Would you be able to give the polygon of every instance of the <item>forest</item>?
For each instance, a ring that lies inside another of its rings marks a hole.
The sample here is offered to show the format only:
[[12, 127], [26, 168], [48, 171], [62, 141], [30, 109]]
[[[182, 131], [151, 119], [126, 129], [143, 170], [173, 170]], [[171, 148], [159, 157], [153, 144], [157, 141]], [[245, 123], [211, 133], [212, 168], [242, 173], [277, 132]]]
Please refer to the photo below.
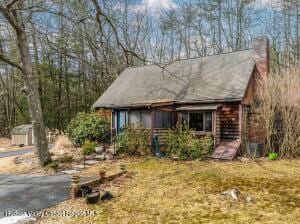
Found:
[[[251, 48], [252, 38], [259, 36], [268, 36], [271, 46], [271, 71], [276, 72], [286, 68], [299, 65], [300, 55], [300, 39], [299, 35], [300, 19], [300, 0], [191, 0], [187, 1], [173, 0], [49, 0], [31, 0], [17, 1], [10, 1], [1, 1], [0, 12], [0, 136], [9, 136], [12, 129], [17, 125], [31, 122], [27, 98], [24, 87], [24, 77], [19, 67], [20, 62], [24, 65], [19, 49], [20, 37], [27, 37], [30, 55], [26, 58], [32, 62], [33, 78], [38, 85], [38, 93], [45, 123], [51, 130], [56, 129], [63, 132], [72, 118], [79, 112], [88, 112], [95, 101], [108, 87], [119, 74], [127, 67], [155, 63], [168, 63], [176, 60], [218, 54]], [[19, 22], [20, 27], [14, 25]]]

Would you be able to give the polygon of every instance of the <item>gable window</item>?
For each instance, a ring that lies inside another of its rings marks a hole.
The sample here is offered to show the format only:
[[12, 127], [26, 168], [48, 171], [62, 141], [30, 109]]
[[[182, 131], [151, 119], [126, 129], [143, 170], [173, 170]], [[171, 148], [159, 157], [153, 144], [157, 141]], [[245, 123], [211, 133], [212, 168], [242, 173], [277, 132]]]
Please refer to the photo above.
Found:
[[200, 132], [212, 132], [212, 112], [210, 111], [202, 111], [200, 112], [191, 112], [181, 113], [181, 124], [183, 125], [187, 125], [188, 129], [195, 130], [193, 131]]

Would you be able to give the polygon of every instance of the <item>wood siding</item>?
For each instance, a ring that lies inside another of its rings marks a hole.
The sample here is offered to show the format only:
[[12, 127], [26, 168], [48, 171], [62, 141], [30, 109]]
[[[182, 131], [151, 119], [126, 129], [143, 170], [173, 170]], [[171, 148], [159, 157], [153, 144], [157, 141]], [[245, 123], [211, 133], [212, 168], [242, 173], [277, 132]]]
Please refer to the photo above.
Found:
[[219, 120], [217, 122], [217, 132], [218, 132], [220, 136], [220, 140], [232, 140], [239, 139], [240, 130], [239, 129], [239, 104], [237, 103], [226, 103], [228, 104], [223, 104], [217, 111], [217, 116]]

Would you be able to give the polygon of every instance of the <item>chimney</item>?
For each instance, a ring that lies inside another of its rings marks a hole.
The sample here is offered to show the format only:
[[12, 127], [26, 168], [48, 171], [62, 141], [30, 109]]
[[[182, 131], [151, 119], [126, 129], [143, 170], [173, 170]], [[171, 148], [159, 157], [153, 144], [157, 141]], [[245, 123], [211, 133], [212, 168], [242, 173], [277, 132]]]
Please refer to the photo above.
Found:
[[260, 75], [265, 79], [267, 79], [270, 70], [270, 66], [269, 47], [269, 41], [267, 37], [257, 37], [253, 39], [253, 55], [256, 66], [257, 69]]

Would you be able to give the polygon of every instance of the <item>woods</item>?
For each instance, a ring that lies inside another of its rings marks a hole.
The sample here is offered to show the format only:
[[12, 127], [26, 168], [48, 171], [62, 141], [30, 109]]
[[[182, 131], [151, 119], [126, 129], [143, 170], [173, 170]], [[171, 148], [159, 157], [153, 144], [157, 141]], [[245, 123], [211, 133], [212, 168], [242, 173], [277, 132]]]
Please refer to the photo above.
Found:
[[[189, 58], [246, 49], [251, 47], [252, 38], [261, 35], [266, 35], [270, 38], [271, 48], [271, 71], [279, 71], [287, 67], [299, 64], [300, 53], [299, 24], [299, 16], [300, 4], [298, 0], [267, 1], [237, 0], [192, 0], [184, 2], [166, 1], [137, 1], [133, 0], [119, 1], [90, 1], [86, 0], [76, 1], [67, 0], [37, 1], [29, 0], [25, 1], [1, 1], [0, 41], [1, 45], [0, 96], [0, 135], [8, 136], [12, 128], [19, 124], [31, 122], [29, 108], [33, 113], [32, 105], [28, 104], [24, 92], [24, 83], [31, 88], [38, 88], [39, 100], [36, 95], [31, 100], [35, 102], [34, 106], [39, 108], [39, 101], [43, 112], [45, 125], [52, 129], [65, 130], [68, 123], [78, 112], [88, 112], [92, 104], [108, 87], [112, 82], [125, 67], [146, 64], [150, 62], [165, 63], [184, 58]], [[8, 8], [14, 20], [18, 18], [17, 22], [24, 24], [21, 34], [6, 14]], [[36, 87], [30, 86], [23, 72], [32, 74], [37, 85]], [[32, 72], [24, 70], [26, 64], [32, 64]], [[18, 50], [28, 47], [28, 53]], [[20, 42], [27, 38], [27, 45]]]

